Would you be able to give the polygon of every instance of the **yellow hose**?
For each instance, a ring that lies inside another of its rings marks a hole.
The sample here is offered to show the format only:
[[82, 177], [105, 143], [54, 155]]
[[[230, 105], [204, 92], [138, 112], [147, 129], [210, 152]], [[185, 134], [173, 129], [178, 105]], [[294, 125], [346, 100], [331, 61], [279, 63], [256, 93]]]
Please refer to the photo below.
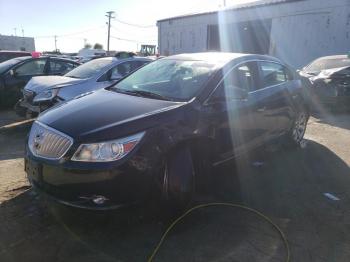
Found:
[[269, 223], [277, 230], [281, 237], [284, 243], [286, 250], [287, 255], [286, 256], [286, 262], [290, 262], [290, 250], [287, 238], [286, 237], [282, 230], [268, 217], [260, 212], [256, 210], [242, 205], [229, 203], [206, 203], [208, 204], [204, 204], [198, 205], [188, 210], [182, 215], [175, 220], [167, 229], [162, 236], [159, 242], [154, 250], [148, 259], [148, 262], [154, 261], [153, 260], [171, 229], [181, 220], [186, 216], [192, 212], [198, 209], [214, 206], [225, 206], [239, 208], [253, 213], [267, 221]]

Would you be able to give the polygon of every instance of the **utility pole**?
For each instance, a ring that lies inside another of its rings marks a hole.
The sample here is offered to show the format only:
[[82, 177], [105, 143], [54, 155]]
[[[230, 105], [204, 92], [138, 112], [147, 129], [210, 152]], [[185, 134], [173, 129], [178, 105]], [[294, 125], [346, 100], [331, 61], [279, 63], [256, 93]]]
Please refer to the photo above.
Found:
[[226, 7], [226, 0], [223, 0], [223, 6]]
[[22, 33], [22, 37], [24, 37], [24, 29], [23, 28], [21, 29]]
[[84, 49], [87, 43], [87, 39], [85, 37], [84, 40]]
[[15, 36], [17, 36], [17, 28], [16, 27], [14, 28]]
[[114, 11], [107, 11], [109, 12], [105, 12], [107, 13], [106, 17], [108, 17], [108, 32], [107, 47], [107, 53], [109, 53], [110, 35], [110, 30], [111, 22], [111, 18], [115, 18], [116, 17], [112, 17], [112, 13], [113, 15]]
[[54, 38], [55, 44], [55, 51], [57, 51], [57, 36], [55, 34]]

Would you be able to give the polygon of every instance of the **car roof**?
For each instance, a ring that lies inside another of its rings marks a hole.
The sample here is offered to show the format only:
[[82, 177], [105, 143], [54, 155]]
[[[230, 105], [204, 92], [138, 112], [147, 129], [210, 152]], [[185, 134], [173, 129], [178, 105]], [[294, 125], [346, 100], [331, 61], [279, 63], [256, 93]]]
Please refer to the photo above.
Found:
[[326, 56], [317, 58], [316, 60], [321, 59], [350, 59], [348, 56], [349, 55], [334, 55], [330, 56]]
[[11, 53], [18, 54], [29, 54], [29, 55], [32, 53], [25, 51], [16, 51], [4, 50], [0, 50], [0, 54], [4, 53], [13, 54]]
[[274, 57], [269, 56], [265, 55], [251, 54], [238, 53], [220, 52], [203, 52], [199, 53], [195, 53], [181, 54], [170, 56], [162, 59], [188, 60], [194, 60], [210, 62], [211, 63], [226, 64], [236, 59], [253, 60], [270, 60], [278, 62], [282, 63], [281, 62], [281, 61]]
[[19, 62], [24, 61], [30, 59], [32, 59], [32, 56], [23, 56], [19, 57], [16, 57], [9, 60], [17, 60]]
[[[81, 64], [71, 59], [67, 58], [53, 57], [48, 57], [51, 59], [57, 60], [65, 62], [75, 63], [76, 64]], [[42, 57], [37, 57], [40, 58]]]
[[143, 60], [153, 60], [145, 57], [134, 56], [125, 58], [118, 58], [114, 56], [104, 56], [106, 57], [97, 58], [93, 60], [102, 59], [106, 60], [108, 59], [112, 59], [113, 61], [117, 61], [132, 60], [138, 59]]

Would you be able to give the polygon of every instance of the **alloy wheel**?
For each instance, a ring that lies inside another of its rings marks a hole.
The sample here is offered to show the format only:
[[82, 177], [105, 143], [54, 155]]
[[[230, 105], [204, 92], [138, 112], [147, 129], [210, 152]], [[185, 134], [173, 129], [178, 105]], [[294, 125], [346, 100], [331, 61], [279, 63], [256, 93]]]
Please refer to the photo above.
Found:
[[295, 142], [300, 143], [303, 139], [306, 130], [307, 122], [307, 116], [305, 112], [300, 112], [297, 117], [293, 128], [292, 135]]

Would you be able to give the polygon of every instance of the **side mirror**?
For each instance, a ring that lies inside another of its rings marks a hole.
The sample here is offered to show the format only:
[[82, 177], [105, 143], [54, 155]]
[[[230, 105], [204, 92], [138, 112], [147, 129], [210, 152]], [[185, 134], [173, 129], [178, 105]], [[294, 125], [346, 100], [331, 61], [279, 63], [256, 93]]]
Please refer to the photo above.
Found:
[[299, 69], [297, 69], [296, 72], [299, 73], [302, 71]]

